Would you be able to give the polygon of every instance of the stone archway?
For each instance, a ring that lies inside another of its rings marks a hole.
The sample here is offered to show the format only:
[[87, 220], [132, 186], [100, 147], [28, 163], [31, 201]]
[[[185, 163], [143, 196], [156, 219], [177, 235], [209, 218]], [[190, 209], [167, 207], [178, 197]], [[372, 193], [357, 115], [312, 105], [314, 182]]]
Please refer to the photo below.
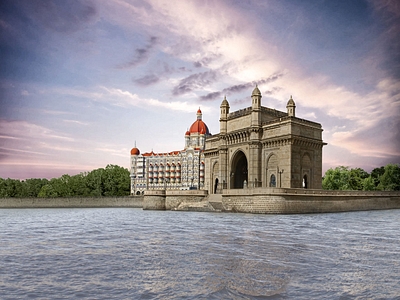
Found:
[[308, 153], [307, 153], [303, 155], [302, 160], [302, 188], [309, 189], [307, 188], [312, 188], [311, 183], [312, 168], [310, 167], [312, 166], [310, 157]]
[[278, 166], [279, 162], [277, 155], [273, 153], [273, 154], [270, 155], [267, 160], [266, 181], [267, 187], [277, 187], [277, 186]]
[[242, 151], [238, 151], [234, 156], [232, 160], [231, 169], [232, 170], [231, 174], [231, 178], [230, 182], [231, 188], [236, 189], [243, 188], [244, 186], [244, 181], [248, 182], [248, 164], [247, 159], [245, 155]]

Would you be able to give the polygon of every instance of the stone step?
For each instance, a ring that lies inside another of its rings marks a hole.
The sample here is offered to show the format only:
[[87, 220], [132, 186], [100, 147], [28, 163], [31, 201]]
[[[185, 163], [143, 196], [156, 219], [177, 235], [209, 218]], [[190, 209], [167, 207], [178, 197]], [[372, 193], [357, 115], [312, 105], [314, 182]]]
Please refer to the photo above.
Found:
[[224, 209], [222, 202], [221, 200], [221, 202], [209, 201], [210, 206], [215, 210], [218, 211], [223, 211]]

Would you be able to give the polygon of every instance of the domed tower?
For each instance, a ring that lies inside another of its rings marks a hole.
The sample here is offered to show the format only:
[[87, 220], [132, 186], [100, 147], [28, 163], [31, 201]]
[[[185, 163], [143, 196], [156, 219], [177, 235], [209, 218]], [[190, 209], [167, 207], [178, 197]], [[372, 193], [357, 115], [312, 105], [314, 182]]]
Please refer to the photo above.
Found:
[[141, 170], [138, 167], [139, 162], [138, 157], [140, 155], [140, 151], [136, 146], [136, 141], [135, 143], [135, 147], [131, 149], [130, 153], [131, 155], [131, 168], [130, 172], [131, 184], [131, 194], [134, 195], [136, 194], [136, 180], [138, 176], [138, 172]]
[[294, 100], [293, 101], [292, 96], [290, 96], [290, 98], [287, 104], [286, 109], [287, 107], [287, 112], [288, 116], [293, 117], [295, 117], [295, 110], [296, 106]]
[[225, 96], [221, 104], [220, 109], [220, 132], [221, 134], [225, 134], [227, 131], [227, 115], [228, 117], [230, 107], [228, 102]]
[[202, 113], [200, 109], [201, 108], [199, 108], [196, 114], [197, 118], [195, 122], [191, 125], [190, 129], [186, 132], [185, 137], [185, 149], [189, 147], [190, 146], [194, 148], [198, 147], [202, 149], [204, 149], [205, 145], [205, 140], [206, 136], [211, 134], [210, 133], [208, 127], [202, 120]]

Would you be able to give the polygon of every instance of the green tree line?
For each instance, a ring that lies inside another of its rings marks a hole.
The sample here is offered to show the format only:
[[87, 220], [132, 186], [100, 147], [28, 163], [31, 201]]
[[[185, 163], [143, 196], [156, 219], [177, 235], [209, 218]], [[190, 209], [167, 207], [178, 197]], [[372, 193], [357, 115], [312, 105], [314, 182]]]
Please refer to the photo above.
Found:
[[108, 165], [104, 168], [101, 168], [88, 172], [81, 173], [73, 176], [67, 175], [63, 175], [59, 178], [47, 179], [29, 179], [23, 180], [9, 179], [4, 179], [0, 178], [0, 197], [13, 197], [17, 198], [36, 197], [90, 197], [113, 196], [125, 196], [130, 194], [130, 174], [127, 169], [114, 165]]
[[327, 170], [323, 178], [322, 185], [323, 189], [330, 190], [358, 190], [371, 191], [375, 190], [386, 191], [400, 191], [400, 166], [397, 164], [386, 164], [388, 165], [373, 169], [370, 174], [362, 169], [358, 168], [350, 169], [349, 167], [341, 166]]

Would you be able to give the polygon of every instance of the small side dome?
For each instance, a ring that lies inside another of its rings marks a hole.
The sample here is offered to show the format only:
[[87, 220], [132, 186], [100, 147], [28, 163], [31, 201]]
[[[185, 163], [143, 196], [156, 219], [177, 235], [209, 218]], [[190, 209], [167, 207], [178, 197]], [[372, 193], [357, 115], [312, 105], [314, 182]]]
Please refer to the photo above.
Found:
[[140, 155], [140, 150], [138, 148], [134, 147], [135, 148], [132, 148], [130, 153], [132, 154], [130, 155]]
[[261, 93], [259, 89], [258, 90], [258, 86], [257, 84], [252, 93], [252, 97], [253, 96], [257, 95], [255, 96], [261, 96]]
[[190, 131], [188, 129], [185, 134], [185, 136], [190, 136]]
[[287, 104], [286, 109], [287, 107], [287, 112], [288, 116], [293, 117], [295, 117], [295, 110], [296, 106], [294, 101], [291, 95], [290, 98]]
[[229, 104], [226, 98], [226, 96], [225, 96], [221, 104], [221, 107], [225, 106], [229, 106]]
[[200, 108], [200, 106], [197, 112], [197, 114], [202, 114], [202, 112]]
[[292, 96], [290, 96], [290, 98], [287, 103], [287, 106], [295, 106], [295, 103], [293, 99], [292, 100]]

